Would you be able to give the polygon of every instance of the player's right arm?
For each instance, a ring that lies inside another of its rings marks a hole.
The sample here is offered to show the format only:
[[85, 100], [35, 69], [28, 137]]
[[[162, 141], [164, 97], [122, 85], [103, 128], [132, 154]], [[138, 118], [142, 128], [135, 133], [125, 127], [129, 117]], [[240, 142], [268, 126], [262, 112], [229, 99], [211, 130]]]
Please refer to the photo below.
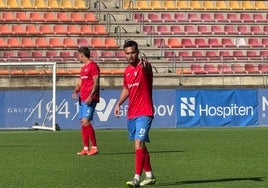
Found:
[[114, 111], [114, 115], [117, 117], [121, 116], [120, 115], [120, 108], [121, 104], [123, 104], [128, 97], [129, 96], [129, 92], [127, 88], [124, 87], [122, 91], [119, 99], [115, 106]]
[[81, 79], [79, 79], [75, 87], [74, 91], [72, 95], [72, 98], [75, 99], [77, 98], [77, 93], [79, 93], [81, 86]]

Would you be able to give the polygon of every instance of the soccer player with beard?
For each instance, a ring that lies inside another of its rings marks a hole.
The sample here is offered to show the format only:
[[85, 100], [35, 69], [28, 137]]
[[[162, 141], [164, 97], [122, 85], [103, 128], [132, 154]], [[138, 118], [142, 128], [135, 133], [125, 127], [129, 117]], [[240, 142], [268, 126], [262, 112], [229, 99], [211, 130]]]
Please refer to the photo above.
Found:
[[95, 132], [93, 126], [91, 122], [93, 119], [93, 115], [96, 106], [99, 101], [100, 89], [100, 70], [97, 64], [90, 60], [90, 51], [88, 47], [80, 47], [78, 50], [78, 60], [85, 65], [81, 68], [80, 77], [79, 81], [77, 83], [72, 96], [73, 100], [77, 98], [77, 94], [79, 93], [79, 115], [81, 126], [81, 133], [84, 147], [83, 147], [82, 151], [78, 152], [77, 155], [94, 155], [98, 153], [98, 150], [96, 141]]
[[[123, 88], [120, 97], [115, 107], [114, 111], [114, 115], [119, 118], [120, 114], [120, 107], [128, 98], [128, 107], [127, 124], [129, 136], [129, 139], [133, 141], [134, 139], [135, 153], [135, 174], [133, 180], [125, 182], [130, 187], [136, 187], [155, 184], [155, 179], [153, 174], [151, 165], [150, 160], [150, 156], [145, 143], [150, 142], [149, 137], [149, 132], [154, 115], [154, 111], [152, 97], [153, 73], [151, 64], [147, 60], [143, 58], [139, 59], [139, 53], [138, 44], [132, 40], [128, 40], [124, 45], [124, 49], [126, 56], [129, 65], [124, 69]], [[143, 170], [144, 170], [146, 177], [143, 181], [140, 181]]]

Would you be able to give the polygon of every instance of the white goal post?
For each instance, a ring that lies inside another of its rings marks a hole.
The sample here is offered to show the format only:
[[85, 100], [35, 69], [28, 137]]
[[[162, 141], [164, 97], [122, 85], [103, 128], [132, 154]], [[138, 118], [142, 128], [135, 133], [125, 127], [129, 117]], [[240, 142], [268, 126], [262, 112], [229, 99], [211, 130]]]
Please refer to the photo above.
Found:
[[[2, 105], [0, 106], [0, 112], [4, 112], [9, 115], [2, 116], [7, 120], [3, 120], [7, 125], [0, 124], [0, 129], [4, 128], [5, 129], [28, 129], [26, 128], [33, 129], [49, 130], [56, 131], [57, 127], [56, 126], [56, 62], [0, 62], [0, 82], [1, 92], [9, 92], [6, 98], [3, 98], [5, 101], [13, 99], [15, 101], [8, 101], [6, 105]], [[26, 116], [21, 119], [21, 114], [18, 115], [17, 122], [14, 120], [19, 110], [23, 109], [25, 112], [26, 106], [22, 104], [17, 104], [21, 102], [26, 102], [23, 100], [24, 92], [28, 92], [29, 96], [24, 97], [27, 102], [30, 110], [28, 110]], [[47, 102], [45, 106], [46, 110], [42, 110], [40, 105], [43, 100], [44, 102], [43, 96], [46, 97]], [[33, 120], [28, 120], [31, 119], [34, 113], [38, 114], [38, 121], [35, 121], [37, 118]], [[20, 126], [20, 125], [26, 122], [27, 126], [24, 125]], [[35, 97], [35, 93], [38, 93], [38, 97]], [[17, 97], [12, 98], [13, 95]], [[27, 99], [32, 97], [34, 99]], [[29, 105], [28, 103], [34, 103]], [[21, 97], [21, 99], [16, 99]], [[2, 108], [7, 108], [5, 109], [1, 109]], [[10, 97], [10, 93], [12, 94]]]

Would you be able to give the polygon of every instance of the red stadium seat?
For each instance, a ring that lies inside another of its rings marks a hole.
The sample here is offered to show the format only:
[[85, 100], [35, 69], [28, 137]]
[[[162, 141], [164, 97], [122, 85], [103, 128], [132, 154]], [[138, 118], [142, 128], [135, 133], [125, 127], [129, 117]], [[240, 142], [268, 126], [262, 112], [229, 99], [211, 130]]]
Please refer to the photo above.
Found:
[[70, 16], [68, 16], [70, 15], [66, 13], [68, 12], [58, 12], [57, 14], [57, 18], [59, 22], [70, 22], [71, 20]]
[[22, 47], [26, 48], [30, 48], [35, 47], [35, 44], [33, 42], [31, 37], [23, 37], [21, 43], [22, 43]]
[[249, 13], [241, 13], [240, 16], [241, 21], [246, 23], [249, 22], [254, 22], [254, 20]]
[[[43, 22], [44, 21], [43, 17], [43, 13], [39, 12], [30, 12], [30, 17], [31, 21], [36, 22]], [[42, 13], [42, 17], [41, 15]]]
[[157, 28], [157, 33], [161, 35], [171, 35], [172, 33], [168, 27], [169, 26], [163, 25], [158, 25]]
[[263, 38], [262, 40], [262, 44], [264, 47], [268, 47], [268, 38]]
[[0, 34], [12, 34], [12, 31], [10, 31], [9, 26], [10, 25], [6, 24], [4, 25], [0, 25]]
[[241, 20], [242, 19], [238, 18], [237, 13], [227, 13], [227, 20], [230, 22], [241, 22]]
[[222, 47], [224, 46], [220, 43], [222, 42], [219, 42], [218, 38], [210, 38], [208, 39], [208, 43], [212, 48], [215, 47]]
[[226, 35], [232, 35], [237, 34], [239, 33], [235, 30], [233, 25], [225, 25], [224, 27], [224, 31]]
[[16, 15], [16, 20], [19, 22], [23, 22], [30, 21], [30, 19], [27, 15], [26, 12], [17, 12]]
[[224, 35], [225, 33], [223, 30], [222, 26], [218, 25], [212, 25], [211, 28], [211, 32], [216, 35]]
[[49, 45], [46, 39], [47, 38], [41, 37], [37, 37], [35, 40], [35, 45], [38, 47], [46, 48], [50, 46]]
[[246, 70], [248, 74], [259, 74], [258, 68], [252, 63], [246, 63], [245, 66], [245, 70]]
[[178, 53], [178, 57], [179, 59], [177, 60], [184, 61], [194, 61], [194, 57], [191, 56], [188, 51], [179, 51]]
[[244, 67], [241, 66], [241, 64], [237, 63], [233, 64], [231, 64], [231, 70], [236, 74], [245, 74], [246, 72], [244, 68]]
[[218, 71], [222, 74], [232, 74], [233, 72], [230, 67], [226, 64], [222, 63], [224, 64], [218, 64]]
[[98, 19], [97, 19], [95, 14], [92, 12], [87, 12], [83, 13], [84, 15], [84, 21], [89, 22], [98, 22]]
[[199, 15], [196, 13], [188, 13], [188, 17], [187, 17], [190, 22], [201, 22], [202, 21], [200, 17], [199, 19]]
[[73, 35], [80, 34], [80, 27], [79, 29], [77, 25], [68, 25], [67, 28], [67, 32], [69, 35]]
[[242, 50], [234, 50], [233, 53], [233, 57], [237, 60], [247, 60], [247, 58]]
[[258, 25], [251, 25], [250, 28], [251, 33], [254, 35], [264, 35], [265, 33], [264, 29], [260, 28], [262, 27]]
[[264, 18], [262, 13], [253, 13], [253, 21], [256, 22], [266, 22], [266, 19]]
[[238, 34], [243, 35], [249, 35], [253, 33], [249, 30], [247, 25], [238, 25], [237, 28]]
[[178, 48], [182, 47], [182, 46], [177, 38], [169, 38], [167, 44], [169, 48]]
[[259, 38], [249, 38], [248, 41], [248, 45], [251, 47], [263, 47], [263, 46], [259, 40], [257, 39]]
[[80, 46], [88, 46], [89, 44], [87, 38], [78, 38], [77, 41], [77, 45]]
[[154, 13], [148, 13], [148, 18], [149, 22], [160, 22], [165, 21], [163, 20], [160, 18], [159, 18], [158, 14]]
[[185, 13], [174, 13], [174, 19], [178, 22], [188, 22], [188, 19], [186, 19]]
[[196, 47], [195, 43], [194, 45], [191, 39], [189, 38], [185, 38], [181, 39], [181, 45], [186, 48], [196, 48]]
[[51, 48], [64, 47], [63, 43], [61, 41], [58, 37], [53, 37], [55, 38], [49, 38], [49, 45]]
[[222, 38], [222, 42], [220, 43], [222, 43], [224, 47], [235, 47], [235, 46], [233, 42], [230, 38]]
[[259, 64], [258, 65], [258, 72], [261, 73], [268, 73], [268, 65], [265, 63], [261, 63]]
[[117, 43], [117, 41], [113, 38], [105, 38], [104, 41], [105, 46], [108, 48], [119, 48], [120, 47]]
[[219, 52], [219, 57], [224, 60], [234, 60], [233, 54], [232, 56], [230, 53], [230, 51], [226, 50], [222, 51]]
[[17, 20], [15, 16], [14, 16], [12, 11], [8, 12], [2, 12], [2, 20], [6, 22], [10, 22], [15, 21]]
[[93, 48], [106, 48], [106, 45], [104, 43], [103, 38], [92, 38], [90, 44]]
[[53, 34], [53, 32], [49, 25], [45, 24], [44, 25], [40, 25], [39, 28], [40, 35], [41, 34]]
[[195, 25], [185, 25], [184, 28], [184, 32], [188, 35], [194, 35], [198, 34], [198, 31], [196, 31]]
[[201, 35], [207, 35], [212, 34], [211, 29], [209, 27], [211, 26], [203, 25], [199, 25], [197, 26], [197, 30], [200, 36]]
[[66, 34], [69, 32], [66, 31], [66, 27], [63, 25], [57, 24], [53, 26], [53, 33], [56, 34]]
[[202, 68], [200, 64], [196, 63], [195, 64], [191, 64], [190, 67], [191, 71], [195, 74], [206, 74], [206, 71], [203, 69]]
[[106, 27], [103, 25], [94, 25], [93, 29], [95, 34], [100, 35], [106, 35], [109, 33], [106, 31]]
[[26, 25], [26, 26], [25, 30], [28, 35], [34, 35], [39, 34], [39, 31], [37, 29], [35, 24], [30, 24]]
[[214, 50], [208, 50], [210, 51], [206, 51], [205, 57], [206, 56], [208, 60], [216, 60], [220, 59], [218, 54], [216, 53], [219, 53]]
[[175, 22], [176, 20], [172, 17], [170, 13], [162, 13], [161, 16], [161, 20], [163, 20], [165, 22]]
[[70, 48], [74, 48], [77, 47], [77, 43], [75, 42], [74, 42], [73, 38], [63, 38], [63, 43], [64, 47]]
[[214, 68], [216, 67], [212, 64], [204, 64], [204, 72], [205, 70], [207, 74], [219, 74], [220, 72], [216, 69], [218, 68]]
[[92, 31], [92, 26], [90, 25], [81, 25], [80, 28], [80, 32], [84, 35], [90, 35], [94, 34], [93, 29]]
[[170, 30], [174, 35], [178, 35], [185, 34], [184, 30], [183, 32], [180, 25], [172, 25], [170, 26]]
[[17, 37], [10, 37], [12, 38], [7, 38], [7, 43], [8, 47], [13, 48], [21, 47], [21, 44]]
[[214, 20], [217, 22], [228, 22], [228, 19], [224, 17], [226, 16], [222, 13], [214, 13]]
[[10, 30], [12, 30], [12, 34], [17, 35], [22, 35], [26, 34], [26, 32], [24, 28], [23, 29], [22, 25], [16, 24], [17, 25], [12, 25], [12, 29]]
[[202, 22], [215, 22], [214, 18], [212, 17], [210, 13], [201, 13], [200, 19], [201, 17]]
[[209, 47], [208, 43], [206, 42], [204, 38], [195, 38], [194, 40], [194, 44], [199, 48], [205, 48]]
[[54, 12], [44, 12], [44, 21], [47, 22], [54, 22], [58, 21], [56, 17]]

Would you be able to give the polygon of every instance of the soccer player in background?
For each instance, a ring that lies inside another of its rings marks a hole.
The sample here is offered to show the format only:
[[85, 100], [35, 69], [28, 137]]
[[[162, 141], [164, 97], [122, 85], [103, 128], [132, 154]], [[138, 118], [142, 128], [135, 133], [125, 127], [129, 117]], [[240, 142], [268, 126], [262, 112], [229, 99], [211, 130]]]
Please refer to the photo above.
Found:
[[[120, 105], [122, 105], [126, 99], [129, 99], [128, 103], [127, 128], [128, 126], [129, 139], [133, 141], [134, 139], [135, 153], [135, 174], [133, 180], [125, 182], [130, 187], [136, 187], [155, 184], [155, 179], [153, 174], [151, 165], [150, 160], [150, 156], [145, 144], [146, 142], [150, 142], [149, 137], [149, 132], [154, 115], [154, 110], [153, 105], [152, 96], [153, 74], [151, 64], [144, 58], [139, 58], [139, 52], [138, 45], [135, 41], [129, 40], [124, 45], [124, 49], [126, 56], [129, 65], [125, 68], [123, 82], [123, 88], [121, 94], [117, 103], [114, 110], [114, 115], [119, 118], [120, 114]], [[144, 170], [146, 177], [143, 181], [140, 181], [143, 170]]]
[[82, 139], [84, 147], [83, 147], [82, 151], [78, 152], [77, 155], [94, 155], [98, 153], [97, 143], [96, 142], [95, 131], [91, 122], [93, 120], [93, 116], [96, 106], [99, 101], [100, 89], [100, 70], [97, 64], [90, 60], [90, 51], [88, 47], [80, 47], [78, 50], [78, 60], [85, 65], [81, 68], [80, 77], [77, 83], [72, 96], [73, 99], [77, 99], [78, 92], [79, 94], [79, 115], [81, 126], [81, 131]]

